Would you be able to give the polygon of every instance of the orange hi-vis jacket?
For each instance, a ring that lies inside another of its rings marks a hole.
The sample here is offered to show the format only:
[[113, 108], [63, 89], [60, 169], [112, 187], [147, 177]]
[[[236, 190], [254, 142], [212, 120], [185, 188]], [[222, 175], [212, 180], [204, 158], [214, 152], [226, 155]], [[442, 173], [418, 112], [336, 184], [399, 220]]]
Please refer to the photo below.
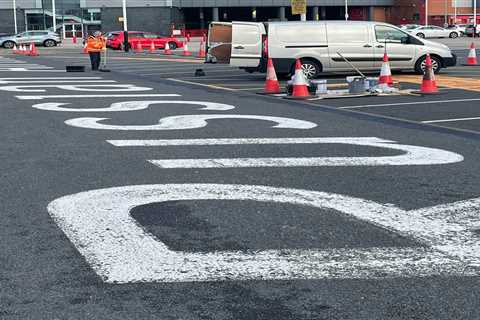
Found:
[[106, 44], [105, 39], [104, 41], [103, 37], [98, 37], [90, 36], [87, 41], [87, 50], [89, 53], [92, 52], [100, 52], [104, 50], [105, 50]]

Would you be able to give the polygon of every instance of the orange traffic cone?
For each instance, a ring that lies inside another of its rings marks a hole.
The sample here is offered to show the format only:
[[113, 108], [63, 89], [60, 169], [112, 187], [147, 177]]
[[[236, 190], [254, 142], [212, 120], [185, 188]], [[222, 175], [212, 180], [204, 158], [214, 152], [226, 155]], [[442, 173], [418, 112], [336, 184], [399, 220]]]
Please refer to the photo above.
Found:
[[20, 45], [20, 46], [19, 54], [23, 54], [21, 55], [25, 54], [25, 50], [26, 51], [25, 45], [21, 44], [23, 45]]
[[168, 42], [166, 42], [164, 47], [164, 51], [163, 54], [166, 55], [172, 55], [172, 51], [171, 50]]
[[381, 68], [380, 76], [379, 79], [378, 84], [383, 84], [389, 86], [389, 87], [393, 85], [393, 81], [387, 53], [386, 52], [384, 53], [383, 62]]
[[152, 54], [156, 52], [156, 48], [154, 43], [155, 42], [151, 41], [149, 51], [149, 53], [153, 53]]
[[475, 45], [472, 41], [470, 48], [467, 58], [467, 63], [461, 65], [468, 66], [479, 66], [477, 59]]
[[191, 56], [192, 54], [189, 50], [188, 46], [188, 42], [186, 41], [184, 42], [183, 51], [183, 56]]
[[135, 52], [138, 53], [143, 53], [143, 48], [141, 42], [137, 42], [135, 49]]
[[72, 43], [75, 44], [77, 43], [77, 39], [76, 35], [73, 35], [72, 39]]
[[31, 43], [29, 53], [30, 56], [38, 56], [38, 52], [36, 47], [35, 44], [36, 43]]
[[303, 74], [302, 65], [300, 59], [296, 59], [295, 70], [295, 74], [292, 80], [292, 92], [291, 96], [287, 96], [286, 98], [295, 99], [303, 99], [310, 98], [312, 97], [309, 92], [308, 87], [308, 83], [304, 73]]
[[282, 91], [281, 90], [276, 74], [273, 62], [271, 58], [268, 58], [267, 66], [266, 79], [263, 93], [268, 94], [278, 94]]
[[423, 94], [433, 94], [438, 93], [438, 89], [436, 83], [434, 74], [432, 66], [432, 62], [429, 54], [426, 55], [425, 65], [425, 69], [423, 78], [422, 83], [420, 89], [420, 93]]
[[12, 49], [12, 51], [14, 54], [18, 54], [18, 49], [16, 45], [15, 43]]
[[200, 43], [200, 47], [199, 52], [197, 56], [199, 58], [204, 58], [206, 57], [206, 53], [205, 44], [203, 37], [202, 38], [202, 39]]
[[88, 54], [88, 50], [87, 43], [86, 41], [83, 48], [83, 53], [86, 54]]

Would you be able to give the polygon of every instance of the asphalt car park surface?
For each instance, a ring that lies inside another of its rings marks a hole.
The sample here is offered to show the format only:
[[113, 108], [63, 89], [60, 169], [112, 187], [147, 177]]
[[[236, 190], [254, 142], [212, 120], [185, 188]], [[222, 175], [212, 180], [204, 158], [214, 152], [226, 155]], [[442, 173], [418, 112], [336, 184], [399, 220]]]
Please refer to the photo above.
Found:
[[[443, 69], [437, 78], [442, 93], [436, 96], [363, 97], [358, 99], [322, 100], [309, 101], [309, 103], [340, 108], [390, 117], [420, 122], [433, 121], [429, 123], [439, 126], [471, 131], [477, 131], [480, 124], [480, 114], [476, 109], [476, 96], [480, 89], [480, 67], [461, 66], [466, 62], [468, 50], [460, 48], [467, 46], [473, 39], [465, 38], [458, 39], [436, 39], [453, 47], [453, 51], [459, 57], [457, 66]], [[139, 54], [131, 53], [127, 55], [117, 51], [109, 52], [108, 68], [116, 72], [155, 81], [161, 79], [183, 84], [228, 91], [236, 91], [248, 94], [255, 94], [263, 90], [264, 80], [264, 75], [259, 73], [250, 74], [227, 65], [215, 64], [204, 64], [202, 59], [196, 59], [195, 54], [191, 57], [181, 57], [181, 50], [177, 50], [176, 55], [170, 56], [159, 54]], [[403, 88], [417, 88], [422, 78], [412, 72], [394, 73], [394, 80], [400, 81]], [[78, 50], [70, 50], [68, 55], [57, 57], [67, 64], [88, 64], [87, 56], [79, 54]], [[330, 73], [320, 76], [331, 85], [345, 84], [345, 77], [352, 74], [341, 73], [341, 74]], [[195, 76], [196, 69], [201, 69], [206, 76]], [[284, 89], [286, 81], [281, 81], [281, 85]]]
[[[459, 117], [474, 117], [479, 91], [447, 88], [438, 96], [395, 96], [298, 102], [255, 94], [263, 85], [263, 75], [246, 73], [223, 66], [181, 61], [175, 62], [172, 57], [130, 56], [114, 53], [108, 65], [112, 72], [64, 73], [65, 64], [87, 64], [85, 55], [66, 52], [54, 56], [24, 57], [2, 56], [0, 64], [34, 63], [36, 67], [0, 71], [1, 194], [2, 206], [0, 229], [0, 317], [7, 319], [372, 319], [477, 319], [480, 315], [478, 245], [480, 177], [478, 128], [473, 121], [428, 124], [421, 121]], [[191, 72], [200, 67], [206, 71], [206, 77], [194, 77]], [[168, 261], [177, 259], [172, 250], [182, 258], [178, 266], [168, 266]], [[130, 211], [130, 219], [121, 215], [123, 203]], [[332, 82], [341, 82], [344, 76], [328, 75]]]

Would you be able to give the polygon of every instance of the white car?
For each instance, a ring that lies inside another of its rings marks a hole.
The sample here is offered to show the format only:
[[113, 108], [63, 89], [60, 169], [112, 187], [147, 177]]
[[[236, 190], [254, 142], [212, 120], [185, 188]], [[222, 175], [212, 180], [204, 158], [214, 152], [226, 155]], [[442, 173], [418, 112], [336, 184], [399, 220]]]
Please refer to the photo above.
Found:
[[444, 37], [455, 38], [461, 36], [461, 32], [453, 29], [446, 29], [441, 27], [429, 25], [427, 26], [421, 26], [417, 28], [413, 29], [407, 29], [406, 31], [421, 38], [446, 38]]
[[415, 29], [419, 27], [421, 27], [421, 25], [415, 24], [403, 24], [405, 25], [400, 25], [399, 28], [403, 30], [406, 30]]
[[459, 32], [463, 36], [465, 33], [466, 29], [468, 25], [466, 24], [456, 24], [458, 25], [453, 25], [448, 27], [449, 30], [455, 30]]

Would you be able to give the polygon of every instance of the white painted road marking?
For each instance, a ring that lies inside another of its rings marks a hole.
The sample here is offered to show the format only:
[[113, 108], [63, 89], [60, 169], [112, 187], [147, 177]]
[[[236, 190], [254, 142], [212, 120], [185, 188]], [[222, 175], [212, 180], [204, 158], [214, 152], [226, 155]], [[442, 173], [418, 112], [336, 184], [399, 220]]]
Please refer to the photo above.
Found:
[[59, 79], [57, 80], [0, 80], [0, 85], [7, 84], [35, 84], [56, 83], [115, 83], [118, 81], [112, 80], [83, 80], [79, 79], [75, 80], [69, 80]]
[[435, 120], [420, 121], [423, 123], [435, 123], [452, 122], [462, 121], [479, 120], [480, 118], [480, 117], [472, 117], [468, 118], [460, 118]]
[[398, 144], [394, 141], [380, 139], [373, 137], [333, 137], [331, 138], [261, 138], [231, 139], [190, 139], [182, 140], [178, 139], [170, 140], [106, 140], [111, 144], [118, 147], [137, 146], [167, 146], [240, 145], [279, 144], [344, 144], [375, 147], [403, 151], [404, 154], [392, 156], [360, 157], [302, 157], [280, 158], [236, 158], [182, 159], [147, 160], [160, 168], [223, 168], [246, 167], [288, 167], [311, 166], [390, 166], [413, 165], [434, 165], [456, 163], [464, 160], [462, 155], [452, 152], [435, 148]]
[[234, 109], [235, 107], [231, 105], [211, 102], [201, 101], [168, 100], [156, 100], [152, 101], [129, 101], [113, 103], [109, 107], [97, 108], [65, 108], [60, 106], [69, 105], [71, 103], [45, 103], [33, 105], [32, 107], [37, 109], [50, 111], [73, 112], [112, 112], [131, 111], [147, 109], [150, 105], [161, 104], [169, 104], [192, 105], [205, 106], [199, 110], [213, 110], [222, 111]]
[[452, 103], [459, 102], [463, 102], [480, 101], [480, 98], [471, 98], [469, 99], [463, 99], [441, 100], [436, 100], [420, 101], [416, 101], [397, 103], [377, 104], [363, 105], [349, 106], [339, 107], [339, 109], [350, 109], [367, 108], [380, 107], [401, 106], [415, 105], [430, 104]]
[[111, 125], [99, 123], [101, 121], [111, 119], [109, 118], [91, 118], [87, 117], [70, 119], [65, 121], [66, 124], [71, 126], [90, 129], [113, 130], [140, 130], [180, 130], [201, 128], [207, 126], [207, 120], [220, 119], [237, 119], [258, 120], [269, 121], [277, 123], [273, 128], [307, 129], [313, 128], [317, 126], [315, 123], [308, 121], [289, 118], [269, 116], [247, 115], [225, 114], [213, 114], [207, 115], [199, 114], [197, 115], [186, 115], [165, 117], [160, 119], [158, 124], [152, 125]]
[[[107, 283], [160, 282], [262, 280], [345, 278], [374, 278], [431, 276], [435, 275], [464, 276], [480, 275], [480, 239], [472, 233], [470, 224], [479, 225], [480, 198], [425, 209], [406, 211], [390, 204], [380, 204], [372, 201], [331, 193], [305, 190], [246, 185], [200, 184], [167, 184], [163, 185], [139, 185], [87, 191], [59, 198], [48, 205], [48, 212], [99, 276]], [[247, 200], [293, 204], [334, 210], [411, 238], [433, 248], [392, 248], [309, 250], [268, 250], [256, 252], [225, 252], [193, 253], [172, 251], [163, 243], [142, 229], [129, 214], [132, 208], [145, 204], [181, 200]]]
[[17, 92], [46, 92], [46, 89], [34, 89], [37, 88], [54, 88], [66, 90], [71, 91], [81, 91], [96, 92], [100, 91], [115, 92], [125, 92], [148, 91], [153, 90], [153, 88], [147, 87], [142, 87], [131, 84], [116, 84], [106, 85], [94, 84], [64, 85], [32, 85], [10, 86], [0, 86], [0, 90], [6, 91]]
[[182, 95], [176, 94], [95, 94], [93, 95], [26, 95], [16, 96], [17, 99], [22, 100], [31, 100], [54, 99], [67, 99], [88, 98], [128, 98], [139, 97], [143, 98], [154, 97], [178, 97]]

